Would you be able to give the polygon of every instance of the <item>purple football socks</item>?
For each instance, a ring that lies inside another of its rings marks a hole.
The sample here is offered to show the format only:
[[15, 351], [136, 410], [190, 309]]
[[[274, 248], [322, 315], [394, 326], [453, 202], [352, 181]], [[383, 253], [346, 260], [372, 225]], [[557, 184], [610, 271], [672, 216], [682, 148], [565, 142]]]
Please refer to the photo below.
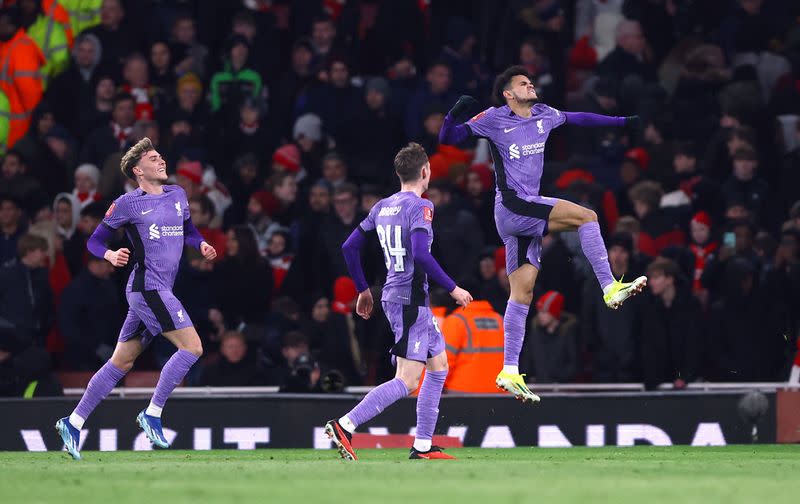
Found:
[[581, 246], [585, 256], [590, 263], [600, 285], [604, 289], [614, 281], [610, 268], [606, 247], [603, 240], [598, 222], [594, 221], [581, 225], [578, 230]]
[[93, 375], [81, 399], [70, 418], [70, 423], [78, 429], [82, 428], [84, 422], [98, 405], [111, 391], [124, 376], [125, 372], [116, 367], [110, 360]]

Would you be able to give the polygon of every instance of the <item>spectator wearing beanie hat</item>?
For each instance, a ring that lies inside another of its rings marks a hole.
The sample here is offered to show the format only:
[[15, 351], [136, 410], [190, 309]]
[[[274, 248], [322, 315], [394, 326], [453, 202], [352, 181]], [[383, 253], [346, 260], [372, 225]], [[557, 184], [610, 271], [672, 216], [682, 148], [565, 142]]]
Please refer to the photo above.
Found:
[[311, 143], [318, 143], [322, 141], [322, 121], [316, 114], [307, 113], [297, 118], [294, 124], [293, 131], [293, 137], [298, 143], [300, 147], [303, 151], [309, 151]]
[[554, 324], [560, 320], [563, 309], [564, 301], [564, 297], [556, 291], [548, 291], [541, 296], [537, 301], [536, 306], [540, 325], [546, 328], [550, 332], [558, 326]]
[[183, 188], [189, 198], [202, 194], [202, 187], [203, 169], [202, 164], [198, 161], [183, 160], [178, 163], [176, 175], [176, 183]]
[[212, 170], [205, 171], [201, 162], [187, 159], [182, 159], [178, 164], [176, 175], [176, 183], [184, 189], [188, 199], [200, 195], [205, 195], [213, 202], [215, 209], [215, 216], [214, 224], [218, 224], [221, 221], [220, 216], [224, 215], [225, 211], [232, 204], [232, 199], [229, 192], [226, 187], [216, 180], [216, 176]]
[[429, 156], [431, 171], [431, 180], [447, 179], [449, 175], [452, 166], [458, 164], [469, 164], [472, 159], [472, 154], [453, 146], [440, 144], [437, 148], [436, 152]]
[[336, 279], [333, 286], [333, 300], [331, 308], [335, 313], [339, 313], [345, 315], [351, 314], [355, 308], [355, 304], [358, 296], [357, 290], [353, 280], [348, 277], [343, 276]]
[[301, 165], [308, 168], [309, 172], [309, 176], [313, 179], [319, 178], [320, 174], [321, 159], [326, 148], [326, 142], [324, 140], [322, 119], [314, 114], [309, 113], [299, 116], [293, 126], [292, 138], [301, 150]]
[[306, 178], [306, 172], [301, 163], [301, 156], [300, 149], [294, 143], [288, 143], [275, 150], [272, 157], [272, 172], [286, 172], [294, 174], [297, 182], [299, 182]]
[[627, 151], [624, 156], [624, 160], [632, 161], [637, 166], [639, 170], [645, 171], [648, 169], [650, 162], [650, 156], [646, 149], [640, 147], [636, 147]]
[[176, 84], [176, 91], [179, 96], [183, 90], [184, 91], [189, 88], [191, 88], [197, 91], [202, 94], [203, 87], [202, 82], [196, 74], [190, 72], [183, 75], [177, 79]]
[[704, 304], [707, 299], [707, 291], [703, 286], [700, 280], [709, 256], [715, 252], [718, 248], [718, 243], [712, 239], [711, 232], [711, 218], [707, 212], [702, 211], [695, 214], [690, 222], [690, 235], [691, 241], [689, 248], [695, 258], [692, 285], [692, 289], [695, 294]]
[[562, 192], [562, 197], [572, 201], [581, 201], [583, 205], [595, 209], [602, 229], [614, 229], [620, 213], [617, 204], [617, 200], [611, 191], [603, 187], [602, 183], [597, 183], [594, 175], [581, 167], [572, 167], [562, 172], [554, 183], [555, 188]]
[[526, 339], [522, 357], [528, 362], [527, 369], [533, 369], [537, 383], [558, 383], [571, 382], [575, 377], [577, 370], [577, 349], [578, 327], [576, 317], [563, 311], [564, 301], [564, 296], [556, 291], [547, 291], [536, 302], [537, 313], [530, 325], [530, 338]]
[[210, 114], [206, 103], [203, 99], [203, 84], [195, 73], [186, 73], [177, 80], [176, 87], [176, 100], [167, 108], [163, 114], [159, 114], [159, 121], [163, 129], [181, 119], [185, 119], [191, 124], [193, 135], [202, 141], [207, 138], [209, 119]]
[[93, 202], [102, 200], [102, 196], [96, 191], [100, 180], [100, 172], [96, 165], [85, 163], [77, 167], [74, 175], [75, 187], [72, 194], [78, 201], [81, 209]]
[[297, 173], [301, 169], [300, 160], [300, 150], [295, 144], [287, 144], [276, 149], [272, 157], [272, 168], [274, 172], [283, 171], [293, 173]]

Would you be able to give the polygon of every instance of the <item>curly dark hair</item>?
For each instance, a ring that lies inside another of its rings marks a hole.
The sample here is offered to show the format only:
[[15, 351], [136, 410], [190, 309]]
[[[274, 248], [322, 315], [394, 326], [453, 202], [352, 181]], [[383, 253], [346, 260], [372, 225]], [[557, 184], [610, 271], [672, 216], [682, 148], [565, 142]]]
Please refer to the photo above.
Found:
[[531, 76], [525, 67], [519, 65], [515, 65], [508, 68], [498, 75], [495, 80], [492, 94], [493, 100], [496, 106], [502, 106], [506, 104], [506, 100], [503, 93], [509, 86], [513, 77], [520, 75], [524, 76], [532, 80]]

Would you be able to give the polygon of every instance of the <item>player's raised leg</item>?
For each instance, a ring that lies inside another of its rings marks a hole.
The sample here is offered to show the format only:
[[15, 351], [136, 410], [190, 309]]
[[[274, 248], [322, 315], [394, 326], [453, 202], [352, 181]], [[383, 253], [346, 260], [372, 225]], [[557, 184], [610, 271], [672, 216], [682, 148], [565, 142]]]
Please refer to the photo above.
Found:
[[519, 357], [521, 352], [525, 334], [527, 317], [532, 298], [533, 289], [539, 270], [531, 263], [520, 260], [515, 263], [510, 263], [509, 259], [518, 256], [523, 259], [528, 255], [527, 250], [533, 246], [533, 240], [513, 237], [506, 241], [507, 264], [514, 264], [515, 268], [509, 275], [509, 280], [511, 292], [504, 316], [504, 364], [503, 368], [496, 378], [496, 384], [499, 388], [508, 392], [523, 401], [539, 402], [540, 398], [529, 389], [524, 379], [524, 375], [519, 373]]
[[[139, 337], [123, 341], [119, 341], [111, 358], [91, 379], [82, 397], [77, 406], [70, 416], [59, 419], [55, 427], [64, 442], [66, 449], [74, 459], [80, 460], [79, 445], [79, 435], [85, 421], [102, 400], [106, 397], [122, 378], [132, 367], [136, 359], [140, 355], [144, 348]], [[126, 327], [130, 324], [139, 325], [138, 319], [133, 321], [130, 314], [123, 327], [122, 334], [126, 334]]]
[[615, 309], [622, 305], [624, 301], [640, 292], [645, 287], [647, 280], [646, 276], [641, 276], [632, 281], [627, 283], [614, 279], [611, 272], [606, 249], [600, 230], [596, 213], [591, 210], [571, 202], [559, 199], [550, 213], [548, 225], [550, 231], [571, 231], [577, 229], [584, 254], [589, 261], [604, 293], [604, 300], [610, 308]]
[[193, 326], [189, 326], [163, 333], [178, 349], [163, 367], [154, 394], [148, 407], [137, 415], [137, 423], [154, 446], [161, 448], [168, 448], [169, 444], [163, 433], [161, 421], [162, 410], [168, 398], [177, 385], [182, 381], [192, 366], [197, 362], [203, 351], [199, 336]]
[[428, 460], [439, 459], [454, 459], [456, 458], [443, 452], [442, 448], [432, 444], [432, 438], [438, 418], [439, 411], [438, 407], [440, 402], [442, 391], [448, 372], [447, 355], [442, 351], [427, 361], [426, 374], [418, 396], [416, 409], [417, 417], [417, 429], [414, 444], [410, 451], [409, 459], [424, 459]]
[[424, 363], [397, 357], [397, 369], [395, 378], [380, 385], [372, 390], [349, 412], [338, 420], [332, 420], [326, 423], [326, 432], [336, 444], [341, 456], [348, 460], [358, 460], [351, 444], [352, 435], [358, 426], [367, 422], [384, 411], [388, 407], [402, 398], [407, 396], [418, 387], [420, 378], [424, 367]]

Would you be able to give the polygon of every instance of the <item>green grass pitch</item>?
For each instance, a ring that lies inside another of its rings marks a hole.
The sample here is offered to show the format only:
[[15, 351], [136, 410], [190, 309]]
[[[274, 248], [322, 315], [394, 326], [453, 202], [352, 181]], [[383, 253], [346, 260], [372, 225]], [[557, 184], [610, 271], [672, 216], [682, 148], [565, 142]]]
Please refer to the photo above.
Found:
[[405, 450], [360, 450], [361, 460], [352, 464], [338, 459], [334, 451], [301, 450], [106, 452], [84, 452], [84, 460], [75, 463], [64, 453], [34, 453], [0, 452], [0, 503], [67, 502], [118, 504], [126, 503], [271, 502], [309, 504], [332, 502], [352, 504], [395, 502], [476, 503], [487, 504], [535, 502], [624, 503], [797, 503], [800, 492], [800, 446], [764, 446], [691, 447], [574, 448], [452, 449], [459, 461], [409, 461]]

